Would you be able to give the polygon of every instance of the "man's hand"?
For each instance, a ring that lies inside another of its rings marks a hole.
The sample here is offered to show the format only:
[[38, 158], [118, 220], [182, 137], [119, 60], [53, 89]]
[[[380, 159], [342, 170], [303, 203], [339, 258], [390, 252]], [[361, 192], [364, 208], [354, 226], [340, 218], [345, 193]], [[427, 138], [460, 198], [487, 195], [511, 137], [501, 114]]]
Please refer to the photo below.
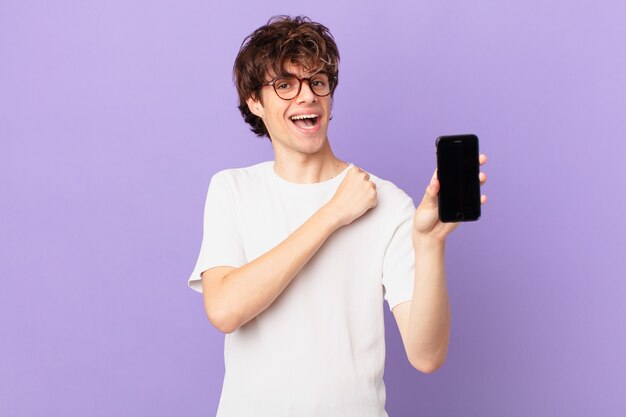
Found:
[[327, 203], [327, 207], [333, 214], [336, 218], [340, 227], [349, 224], [356, 219], [360, 217], [366, 212], [377, 205], [377, 194], [375, 182], [370, 181], [370, 175], [357, 166], [352, 166], [341, 183], [332, 199]]
[[[427, 238], [439, 242], [444, 242], [447, 236], [458, 226], [459, 222], [449, 223], [444, 223], [438, 220], [438, 202], [439, 182], [437, 178], [437, 171], [435, 170], [429, 185], [421, 202], [417, 208], [414, 217], [413, 239]], [[479, 178], [481, 186], [485, 184], [487, 178], [485, 173], [481, 171], [479, 174]], [[487, 156], [481, 153], [479, 157], [479, 162], [482, 167], [487, 161]], [[487, 199], [486, 195], [481, 195], [481, 204], [485, 204]]]

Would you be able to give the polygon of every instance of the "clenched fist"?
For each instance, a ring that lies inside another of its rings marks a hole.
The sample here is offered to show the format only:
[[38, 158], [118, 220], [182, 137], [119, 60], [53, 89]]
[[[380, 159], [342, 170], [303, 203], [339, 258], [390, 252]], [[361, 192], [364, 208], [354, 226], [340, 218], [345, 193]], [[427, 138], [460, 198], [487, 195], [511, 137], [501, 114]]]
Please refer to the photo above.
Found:
[[376, 186], [373, 182], [369, 181], [370, 175], [358, 167], [353, 165], [348, 171], [333, 197], [326, 205], [332, 214], [337, 218], [340, 227], [349, 224], [353, 221], [361, 216], [370, 209], [376, 206], [377, 202], [377, 195]]

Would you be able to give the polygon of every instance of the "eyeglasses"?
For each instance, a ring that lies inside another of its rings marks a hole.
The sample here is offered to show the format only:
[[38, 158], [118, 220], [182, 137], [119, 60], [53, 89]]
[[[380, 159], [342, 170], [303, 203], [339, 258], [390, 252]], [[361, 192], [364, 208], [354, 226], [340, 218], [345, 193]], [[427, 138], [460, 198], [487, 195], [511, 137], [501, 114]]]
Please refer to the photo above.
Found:
[[301, 90], [302, 84], [303, 81], [307, 81], [312, 92], [319, 97], [323, 97], [329, 95], [333, 90], [335, 83], [336, 77], [330, 77], [325, 73], [317, 73], [310, 77], [301, 78], [291, 75], [277, 77], [271, 81], [262, 85], [265, 86], [273, 86], [276, 93], [281, 99], [290, 100], [298, 96]]

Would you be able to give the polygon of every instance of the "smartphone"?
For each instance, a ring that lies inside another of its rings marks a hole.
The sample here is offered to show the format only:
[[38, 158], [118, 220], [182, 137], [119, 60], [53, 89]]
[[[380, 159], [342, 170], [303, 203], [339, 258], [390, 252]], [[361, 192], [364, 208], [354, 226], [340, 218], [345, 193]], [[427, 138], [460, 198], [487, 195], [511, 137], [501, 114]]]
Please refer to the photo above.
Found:
[[440, 189], [438, 195], [439, 219], [443, 222], [457, 222], [478, 220], [481, 214], [479, 171], [479, 148], [478, 137], [473, 134], [463, 134], [461, 135], [441, 136], [436, 140], [437, 158], [437, 174], [440, 184]]

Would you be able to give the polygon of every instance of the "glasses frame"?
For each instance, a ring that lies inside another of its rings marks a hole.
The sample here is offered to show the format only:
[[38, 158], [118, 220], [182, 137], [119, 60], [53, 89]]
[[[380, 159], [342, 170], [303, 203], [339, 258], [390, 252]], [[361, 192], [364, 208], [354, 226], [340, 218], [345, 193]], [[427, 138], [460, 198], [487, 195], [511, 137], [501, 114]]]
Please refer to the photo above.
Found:
[[[314, 74], [309, 77], [304, 77], [300, 78], [292, 74], [287, 74], [281, 75], [276, 77], [270, 81], [261, 85], [264, 86], [272, 86], [277, 96], [282, 99], [288, 101], [292, 100], [299, 96], [303, 83], [303, 81], [307, 81], [309, 88], [316, 96], [321, 97], [325, 97], [333, 93], [336, 86], [335, 82], [337, 79], [336, 75], [331, 77], [327, 72], [321, 71]], [[275, 85], [278, 80], [282, 78], [287, 78], [290, 77], [297, 79], [299, 82], [299, 87], [297, 92], [292, 98], [286, 99], [280, 96], [277, 90]], [[331, 86], [329, 93], [321, 95], [315, 92], [310, 83], [310, 79], [320, 74], [324, 74], [328, 75]]]

